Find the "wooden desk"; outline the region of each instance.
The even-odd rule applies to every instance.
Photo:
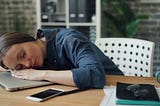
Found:
[[[104,94],[103,90],[101,89],[94,89],[81,92],[73,94],[62,96],[56,97],[43,102],[36,102],[28,100],[25,97],[29,95],[33,94],[40,91],[45,90],[52,87],[61,89],[68,90],[75,89],[74,87],[70,87],[59,85],[53,85],[49,86],[41,87],[37,88],[29,89],[13,92],[8,92],[6,91],[2,88],[0,88],[0,105],[3,106],[99,106],[103,98]],[[157,83],[154,78],[140,77],[117,76],[111,75],[107,75],[106,78],[107,84],[110,85],[115,85],[117,81],[121,82],[136,83],[141,83],[154,84],[158,87],[160,87],[160,84]]]

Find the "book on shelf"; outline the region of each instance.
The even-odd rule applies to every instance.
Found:
[[[77,0],[69,0],[69,21],[72,22],[77,22],[78,21],[77,18]]]

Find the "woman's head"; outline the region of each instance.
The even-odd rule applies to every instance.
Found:
[[[0,56],[3,56],[11,46],[15,44],[22,43],[30,41],[35,41],[35,39],[31,36],[25,33],[15,32],[11,32],[13,33],[4,33],[0,34]]]
[[[42,51],[38,45],[37,44],[35,38],[27,34],[18,32],[14,32],[12,33],[4,33],[0,34],[0,57],[2,62],[3,60],[3,64],[9,68],[13,68],[18,67],[19,69],[21,68],[30,67],[34,67],[32,66],[37,65],[39,64],[34,62],[39,61],[36,59],[42,56]],[[36,53],[36,52],[40,52],[41,53]],[[27,65],[28,63],[28,66],[24,66]],[[42,65],[42,62],[41,63]]]

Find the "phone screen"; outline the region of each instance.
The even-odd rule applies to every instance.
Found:
[[[63,92],[63,91],[51,89],[49,89],[44,91],[43,91],[39,93],[31,95],[31,97],[34,97],[38,98],[43,99],[47,97],[48,97],[59,94],[59,93]]]

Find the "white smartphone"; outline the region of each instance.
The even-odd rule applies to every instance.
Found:
[[[39,102],[43,101],[56,96],[64,92],[64,90],[60,89],[50,88],[52,89],[48,89],[35,94],[27,96],[26,98],[30,100],[36,101]]]

